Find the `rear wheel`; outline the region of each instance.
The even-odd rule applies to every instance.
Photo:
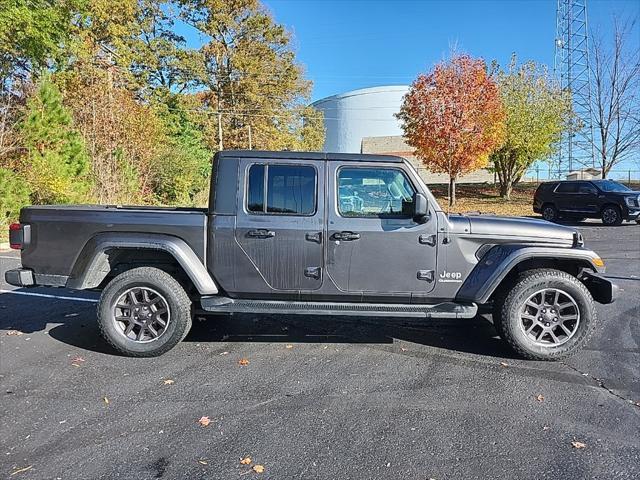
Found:
[[[121,353],[128,356],[143,357],[159,356],[171,349],[185,337],[191,326],[191,301],[183,288],[177,280],[169,274],[159,269],[150,267],[141,267],[124,272],[113,279],[103,291],[98,307],[98,323],[101,334],[109,344]]]
[[[604,207],[601,214],[602,218],[603,224],[613,226],[621,225],[623,220],[622,215],[620,208],[614,205],[609,205]]]
[[[542,211],[542,215],[543,219],[551,222],[555,222],[559,220],[559,215],[558,211],[554,205],[549,204],[545,205],[544,204]]]
[[[597,318],[594,302],[588,290],[578,279],[562,271],[551,269],[538,269],[525,272],[518,279],[512,289],[497,298],[494,308],[494,325],[505,342],[517,353],[523,357],[535,360],[552,360],[565,358],[573,354],[587,342],[595,327]]]

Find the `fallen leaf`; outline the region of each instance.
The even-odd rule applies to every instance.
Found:
[[[106,396],[102,398],[104,399],[103,400],[105,404],[109,404],[109,400]]]
[[[286,347],[286,349],[292,349],[293,347],[293,345],[291,344],[287,344]]]
[[[198,464],[199,463],[203,465],[208,465],[208,462],[204,460],[198,460]]]
[[[506,367],[504,368],[509,367],[509,364],[505,362],[500,362],[500,366],[504,367]]]
[[[257,464],[252,467],[253,471],[257,473],[263,473],[265,469],[266,468],[262,465]]]
[[[227,355],[230,353],[228,351],[224,351],[224,352],[219,353],[220,356]]]
[[[540,402],[542,402],[546,399],[545,398],[542,394],[540,394],[536,396],[536,400]]]
[[[548,426],[543,426],[543,430],[545,431],[550,429],[550,427]]]
[[[402,352],[404,352],[408,350],[407,348],[402,347],[400,348]]]
[[[9,475],[12,476],[16,474],[30,470],[33,466],[34,465],[29,465],[29,466],[22,468],[19,469],[14,471]]]
[[[247,465],[251,463],[252,461],[250,457],[248,456],[240,460],[240,464],[245,465]]]
[[[72,363],[71,364],[76,367],[80,367],[80,364],[85,362],[85,359],[81,357],[77,356],[72,359]]]
[[[571,443],[573,447],[577,449],[581,449],[586,448],[587,445],[585,443],[577,441],[572,441]]]
[[[211,421],[209,417],[207,416],[202,416],[198,421],[198,422],[201,426],[205,427],[209,425]]]
[[[23,335],[23,332],[16,330],[10,330],[5,334],[8,336],[18,336]]]
[[[238,363],[242,366],[246,366],[250,363],[248,359],[244,358],[241,358]]]
[[[171,379],[165,379],[163,382],[164,385],[171,385],[175,383],[175,381]]]

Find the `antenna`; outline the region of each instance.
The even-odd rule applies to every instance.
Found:
[[[562,175],[563,169],[570,171],[577,167],[595,166],[593,139],[590,69],[589,60],[587,10],[587,0],[557,0],[554,73],[562,89],[571,93],[574,116],[571,122],[570,128],[563,134],[557,159],[558,177]]]

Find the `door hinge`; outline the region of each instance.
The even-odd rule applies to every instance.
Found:
[[[318,243],[322,243],[322,232],[319,232],[315,233],[306,233],[304,238],[308,241],[310,241]]]
[[[423,280],[428,282],[432,282],[434,279],[434,271],[432,270],[420,270],[417,272],[417,276],[418,280]]]
[[[317,279],[320,279],[321,275],[321,267],[306,267],[304,273],[306,277]]]
[[[435,234],[422,234],[420,235],[419,236],[419,242],[420,244],[424,244],[430,246],[435,246],[436,244],[436,238],[437,238]]]

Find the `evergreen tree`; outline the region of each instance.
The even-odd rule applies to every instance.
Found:
[[[62,96],[59,90],[46,74],[39,83],[37,90],[27,103],[27,115],[21,126],[27,153],[23,166],[24,174],[32,190],[32,199],[34,203],[63,203],[86,200],[90,187],[88,176],[88,158],[82,137],[73,127],[70,114],[62,104]]]
[[[196,196],[208,187],[213,152],[207,146],[202,129],[197,120],[186,105],[182,96],[174,95],[167,99],[166,112],[161,116],[165,120],[168,145],[165,154],[156,167],[155,180],[153,187],[155,193],[161,203],[193,204]]]

